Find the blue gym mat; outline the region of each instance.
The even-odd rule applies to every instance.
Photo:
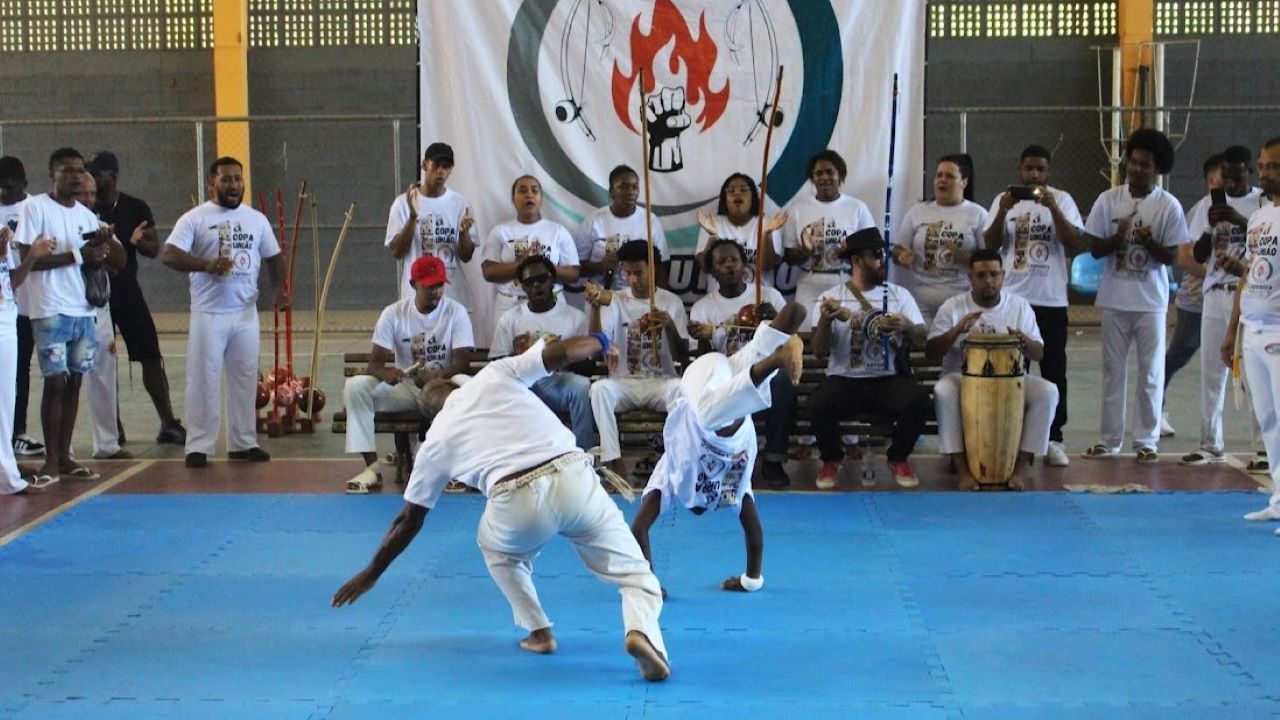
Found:
[[[718,591],[718,581],[743,569],[742,533],[733,514],[666,513],[652,531],[656,567],[670,595],[661,618],[674,669],[668,683],[645,684],[623,651],[618,594],[586,572],[564,541],[554,541],[535,563],[535,575],[561,647],[554,656],[519,652],[509,607],[489,578],[473,537],[483,498],[448,495],[429,516],[422,533],[372,592],[348,609],[328,608],[331,593],[367,561],[402,501],[392,496],[97,496],[0,549],[0,718],[229,718],[321,720],[402,717],[459,718],[746,718],[1031,719],[1280,718],[1280,656],[1269,643],[1280,631],[1280,543],[1271,524],[1246,523],[1239,516],[1266,501],[1253,492],[1139,495],[867,493],[762,495],[758,501],[766,534],[765,590],[751,595]]]

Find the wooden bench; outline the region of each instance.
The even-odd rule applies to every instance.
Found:
[[[619,433],[622,446],[628,449],[646,449],[652,447],[655,437],[660,438],[666,413],[638,409],[619,414]],[[800,437],[812,435],[808,413],[808,398],[817,388],[826,374],[826,363],[806,353],[801,381],[797,390],[796,422],[791,437],[791,446],[796,449]],[[375,432],[403,435],[406,440],[409,435],[425,432],[430,422],[414,411],[400,412],[378,412],[374,419]],[[892,419],[862,413],[841,423],[841,433],[883,440],[891,436]],[[940,366],[928,364],[922,350],[910,353],[912,370],[916,380],[932,395],[932,389],[940,374]],[[370,357],[368,352],[344,353],[344,378],[362,375]],[[488,349],[475,349],[471,364],[471,374],[481,371],[488,361]],[[332,429],[334,433],[346,433],[346,408],[333,414]],[[936,420],[931,416],[925,430],[926,434],[937,434]],[[757,420],[757,430],[763,433],[763,421]]]

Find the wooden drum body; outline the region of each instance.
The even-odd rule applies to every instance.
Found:
[[[1022,343],[1017,336],[1004,334],[969,335],[963,342],[964,360],[960,398],[964,440],[969,470],[980,485],[1006,485],[1012,476],[1021,438],[1025,399],[1024,375],[1025,365]]]

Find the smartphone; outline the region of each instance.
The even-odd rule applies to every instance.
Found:
[[[82,232],[82,239],[88,242],[94,241],[97,237],[97,230]]]
[[[1221,188],[1213,188],[1210,193],[1211,195],[1211,201],[1213,206],[1223,206],[1227,205],[1225,189]]]
[[[1026,185],[1009,185],[1008,192],[1015,201],[1036,200],[1039,195],[1038,188]]]

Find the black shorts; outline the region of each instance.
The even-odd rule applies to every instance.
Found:
[[[111,317],[126,345],[130,361],[138,362],[162,359],[155,325],[141,290],[137,285],[129,286],[115,287],[110,300]]]

